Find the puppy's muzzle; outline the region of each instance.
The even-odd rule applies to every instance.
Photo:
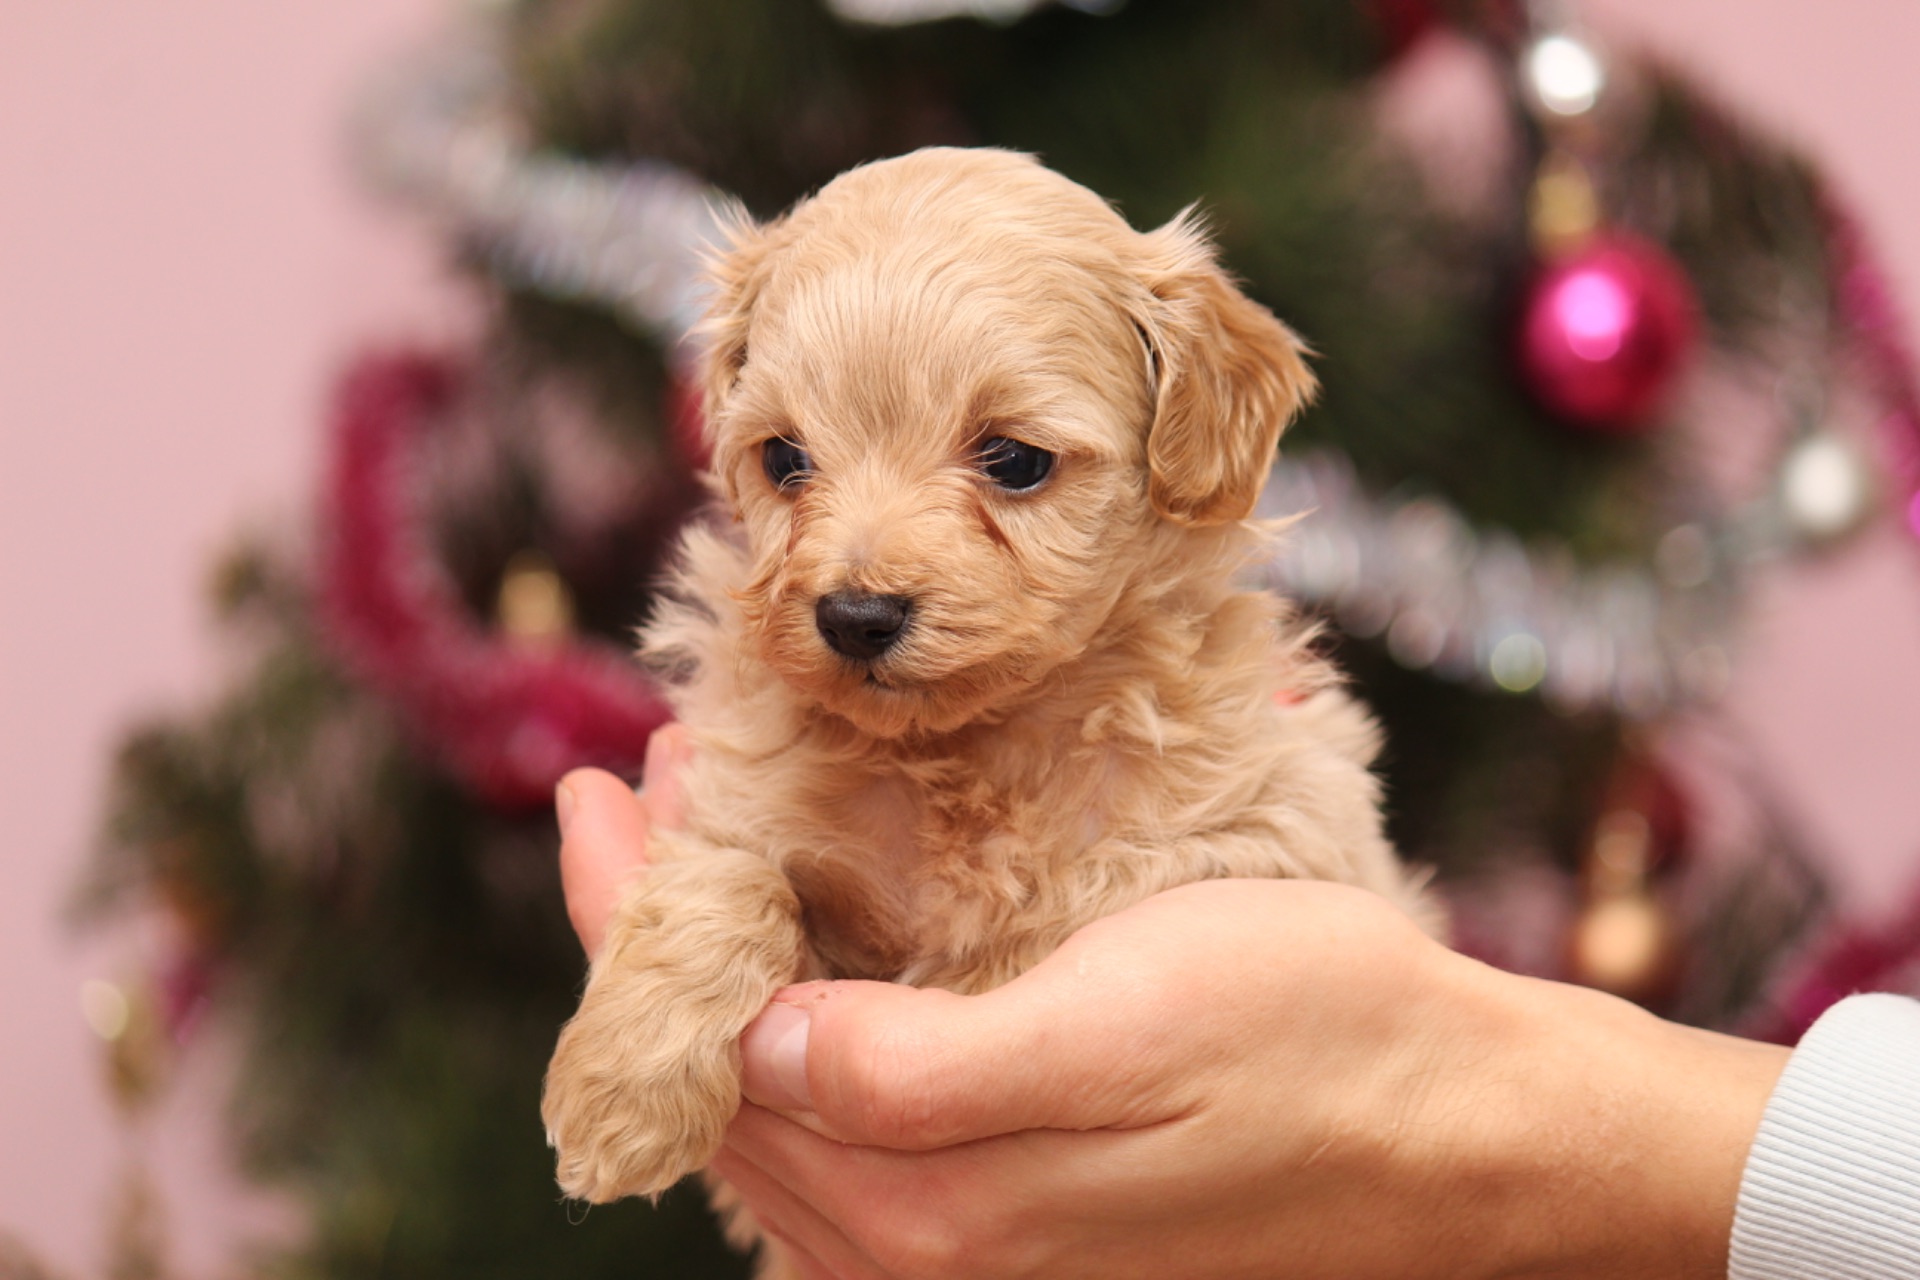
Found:
[[[873,661],[891,648],[906,628],[911,609],[911,600],[902,596],[872,594],[854,590],[839,590],[820,597],[815,610],[817,628],[829,647],[843,656],[860,661]]]

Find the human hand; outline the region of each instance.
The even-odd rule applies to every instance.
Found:
[[[979,998],[858,981],[790,987],[742,1038],[748,1097],[716,1165],[808,1277],[1207,1276],[1581,1276],[1721,1276],[1741,1163],[1786,1052],[1671,1025],[1603,994],[1501,974],[1432,944],[1383,903],[1354,889],[1304,882],[1234,881],[1184,886],[1086,928],[1025,977]],[[670,737],[649,753],[648,785],[639,799],[608,774],[576,772],[562,855],[570,912],[591,955],[621,886],[643,866],[647,824],[679,821],[674,777],[685,743]]]
[[[589,958],[598,953],[607,921],[626,886],[646,868],[650,827],[677,828],[682,820],[680,776],[690,751],[684,727],[673,721],[652,733],[645,754],[642,786],[637,793],[613,774],[589,767],[568,772],[555,789],[555,809],[562,836],[560,867],[569,917]]]
[[[1503,974],[1434,945],[1379,899],[1344,886],[1244,880],[1186,885],[1086,928],[1025,977],[977,998],[871,983],[811,983],[785,991],[743,1038],[748,1098],[716,1165],[808,1277],[1228,1277],[1721,1276],[1743,1159],[1786,1052],[1672,1025],[1600,993]]]

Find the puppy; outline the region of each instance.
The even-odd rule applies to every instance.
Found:
[[[1420,888],[1383,841],[1371,763],[1377,735],[1276,599],[1233,582],[1269,531],[1248,523],[1282,428],[1315,391],[1296,336],[1232,285],[1192,217],[1138,234],[1098,197],[1021,154],[933,148],[850,171],[769,227],[740,229],[713,265],[703,384],[715,479],[738,529],[689,531],[676,592],[643,639],[697,747],[685,776],[686,830],[654,833],[651,868],[620,905],[551,1065],[543,1108],[565,1192],[592,1201],[659,1192],[712,1158],[740,1101],[738,1036],[780,986],[810,978],[855,976],[977,992],[1011,980],[1085,924],[1180,883],[1213,877],[1312,877],[1362,885],[1425,917]]]

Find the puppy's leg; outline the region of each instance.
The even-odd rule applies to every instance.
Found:
[[[684,836],[658,833],[653,850],[660,856],[617,908],[579,1010],[564,1028],[547,1076],[542,1112],[558,1161],[558,1181],[568,1195],[596,1202],[658,1193],[711,1160],[740,1102],[739,1036],[778,988],[798,976],[803,954],[799,904],[784,878],[764,860],[744,852],[709,848]]]

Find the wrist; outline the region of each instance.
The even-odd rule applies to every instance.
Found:
[[[1743,1166],[1788,1050],[1666,1022],[1625,1001],[1591,990],[1486,971],[1505,1043],[1499,1060],[1513,1065],[1504,1107],[1490,1117],[1497,1151],[1508,1153],[1500,1176],[1507,1191],[1505,1249],[1492,1275],[1721,1280],[1726,1274],[1728,1246]]]

